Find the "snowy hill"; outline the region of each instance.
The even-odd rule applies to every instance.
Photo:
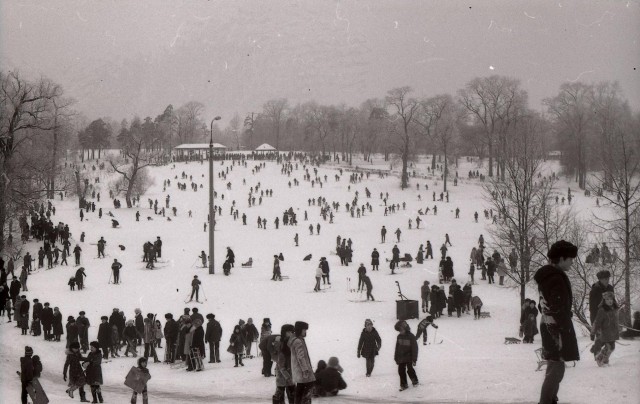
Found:
[[[83,223],[79,220],[76,200],[54,201],[57,211],[52,221],[69,223],[75,244],[81,232],[86,233],[82,262],[87,274],[84,291],[70,292],[66,282],[75,271],[74,266],[37,270],[29,279],[28,300],[38,299],[60,308],[64,318],[84,310],[91,322],[90,340],[95,340],[100,317],[118,307],[131,319],[135,309],[158,314],[164,325],[164,312],[179,315],[184,307],[197,307],[202,314],[214,313],[224,329],[221,345],[223,363],[206,366],[205,371],[195,374],[151,362],[150,401],[154,403],[183,403],[216,401],[249,403],[270,402],[276,381],[260,374],[262,358],[247,360],[243,368],[233,368],[233,357],[225,351],[234,324],[251,316],[258,327],[264,317],[270,318],[275,332],[283,324],[301,320],[309,323],[307,343],[313,365],[332,356],[339,357],[348,387],[337,397],[318,402],[453,402],[486,403],[536,402],[544,372],[536,372],[535,349],[541,346],[537,335],[535,344],[504,345],[504,337],[517,337],[520,312],[517,288],[485,284],[477,273],[473,294],[481,297],[492,318],[475,321],[470,314],[460,318],[444,316],[436,321],[439,330],[429,329],[429,345],[420,345],[417,372],[421,385],[399,393],[397,370],[394,360],[397,280],[408,298],[419,300],[421,283],[426,280],[437,285],[437,261],[429,260],[391,275],[384,258],[390,258],[397,228],[401,229],[400,251],[415,256],[419,245],[431,241],[437,259],[446,232],[451,238],[450,254],[455,264],[455,277],[462,284],[468,280],[468,255],[481,233],[487,238],[487,221],[473,222],[473,212],[483,207],[480,183],[462,178],[458,187],[450,187],[450,203],[432,201],[431,193],[441,189],[433,178],[412,180],[412,189],[400,192],[397,177],[379,178],[375,175],[349,187],[348,171],[336,182],[337,168],[318,168],[318,175],[328,177],[322,188],[302,180],[302,165],[289,177],[280,173],[280,166],[270,162],[257,174],[250,172],[256,163],[249,161],[247,168],[234,166],[225,180],[216,176],[217,204],[222,205],[222,215],[217,217],[215,248],[216,275],[208,275],[197,257],[209,244],[203,228],[207,213],[207,164],[188,163],[151,169],[156,184],[141,198],[140,208],[114,210],[103,188],[101,203],[105,216],[99,220],[96,212],[87,214]],[[639,375],[639,341],[617,346],[609,367],[599,369],[586,349],[581,361],[567,371],[559,395],[562,403],[636,403],[640,398]],[[43,385],[53,403],[69,402],[61,375],[64,358],[64,343],[46,342],[40,337],[20,336],[19,330],[3,318],[0,322],[1,353],[0,395],[5,403],[19,402],[20,384],[14,373],[25,345],[31,345],[44,363]],[[122,357],[103,365],[105,402],[126,403],[131,391],[122,384],[135,359]],[[358,339],[366,318],[371,318],[383,341],[372,376],[365,379],[365,360],[355,358]],[[163,239],[162,257],[156,271],[147,270],[141,260],[143,243],[159,236]],[[371,278],[376,303],[366,303],[364,294],[350,292],[357,280],[357,266],[363,261]],[[327,257],[331,267],[331,288],[313,293],[315,269],[321,256]],[[318,206],[308,206],[308,199],[322,196],[341,205],[332,225],[320,218]],[[337,235],[353,240],[353,263],[341,267],[334,248]],[[161,208],[168,193],[178,215],[169,221],[150,210],[146,198],[157,199]],[[370,202],[374,212],[352,219],[343,206],[352,199],[359,190],[359,205]],[[264,197],[261,206],[247,207],[248,189],[260,183],[260,190],[273,189],[273,197]],[[185,304],[194,274],[202,280],[203,304]],[[291,206],[297,214],[299,225],[274,227],[273,219]],[[271,282],[273,255],[283,252],[282,274],[290,277],[281,282]],[[205,187],[181,192],[176,187],[183,171]],[[380,192],[389,192],[388,204],[406,202],[406,208],[385,217]],[[227,245],[235,251],[236,264],[228,277],[221,273]],[[108,284],[112,259],[123,262],[120,285]],[[418,209],[438,205],[438,215],[421,216],[421,230],[414,229]],[[247,217],[247,226],[228,215],[232,200]],[[107,258],[97,260],[95,243],[102,235],[107,241]],[[370,253],[374,247],[381,252],[380,272],[371,272]],[[595,201],[576,194],[575,203],[580,209],[593,209]],[[580,350],[588,348],[589,337],[578,332]],[[256,228],[257,217],[267,217],[267,230]],[[383,224],[389,230],[386,243],[380,243],[380,229]],[[113,229],[107,211],[112,212],[122,226]],[[462,174],[475,167],[465,161],[458,171]],[[216,173],[232,165],[216,162]],[[27,246],[33,255],[39,245],[31,241]],[[252,256],[253,268],[239,267]],[[299,187],[286,185],[296,177],[301,183]],[[300,247],[294,247],[294,234],[299,233]],[[369,200],[364,197],[365,186],[373,193]],[[172,184],[163,192],[163,181],[168,178]],[[460,219],[454,219],[456,206],[461,210]],[[418,320],[408,321],[415,333]],[[306,254],[313,254],[312,261],[301,261]],[[408,219],[414,220],[413,231],[407,228]],[[388,169],[388,163],[381,162],[375,167]],[[142,213],[140,222],[135,221],[135,211]],[[308,224],[314,224],[313,236],[309,234]],[[321,225],[320,236],[314,230],[317,223]],[[538,298],[533,288],[528,296]],[[304,222],[305,209],[310,219]]]

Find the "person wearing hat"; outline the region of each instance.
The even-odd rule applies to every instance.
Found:
[[[155,339],[155,327],[154,318],[153,314],[149,313],[143,321],[143,333],[144,351],[144,355],[147,359],[151,355],[154,359],[154,363],[160,362],[157,356],[154,343]]]
[[[174,363],[175,361],[174,355],[175,357],[176,346],[180,329],[179,325],[174,319],[172,313],[168,313],[164,315],[165,319],[164,331],[165,343],[165,350],[164,363]]]
[[[331,357],[328,362],[327,367],[317,374],[316,391],[319,396],[336,396],[340,390],[346,389],[347,385],[341,375],[343,370],[339,363],[338,357]]]
[[[21,302],[19,310],[16,310],[18,317],[18,324],[20,327],[23,335],[27,335],[29,327],[29,318],[30,302],[27,300],[26,295],[21,295]]]
[[[232,268],[234,267],[235,258],[235,255],[233,251],[230,247],[227,247],[227,249],[226,262],[227,260]]]
[[[154,243],[154,249],[157,254],[157,257],[160,258],[162,257],[162,241],[160,238],[160,236],[157,236],[157,238],[155,242]]]
[[[119,284],[120,282],[119,272],[122,267],[122,264],[116,259],[114,259],[114,261],[111,266],[114,281],[112,282],[115,284]]]
[[[400,377],[400,392],[408,388],[407,375],[408,375],[412,382],[413,386],[417,386],[419,383],[414,367],[416,364],[418,356],[418,347],[415,336],[411,333],[410,328],[406,321],[400,320],[395,325],[395,330],[399,332],[397,339],[395,348],[394,359],[398,367],[398,373]]]
[[[64,333],[63,328],[62,322],[63,316],[62,318],[62,313],[60,312],[58,307],[54,307],[53,312],[52,330],[55,340],[55,341],[59,342],[62,334]]]
[[[295,328],[292,324],[283,324],[280,335],[273,335],[268,338],[273,338],[273,342],[267,347],[276,363],[275,371],[276,381],[276,391],[273,397],[273,404],[285,404],[285,394],[290,404],[295,402],[295,384],[292,379],[291,360],[291,352],[287,344],[289,340],[293,337]]]
[[[69,348],[70,344],[74,342],[79,342],[79,331],[78,326],[74,317],[69,315],[66,326],[66,347]]]
[[[251,353],[251,347],[253,342],[257,342],[259,337],[259,333],[256,327],[253,323],[252,318],[248,318],[246,325],[242,329],[243,339],[245,344],[246,350],[246,357],[250,357]]]
[[[272,376],[272,360],[271,355],[269,351],[266,346],[267,340],[272,334],[271,329],[272,325],[269,318],[264,318],[261,327],[259,341],[259,348],[262,354],[263,360],[263,365],[262,372],[263,376],[268,377]]]
[[[137,332],[137,337],[136,339],[137,345],[141,345],[144,334],[144,319],[139,308],[136,308],[134,311],[135,315],[134,320],[135,327]]]
[[[101,364],[102,360],[101,345],[96,341],[92,341],[90,344],[90,351],[83,363],[87,365],[85,370],[86,382],[90,387],[93,400],[92,403],[102,403],[103,399],[100,387],[103,383]],[[108,347],[105,347],[104,351],[108,351]]]
[[[313,392],[313,387],[316,381],[305,340],[307,334],[308,326],[307,322],[297,321],[294,326],[295,337],[289,339],[287,344],[291,352],[291,365],[293,382],[296,383],[295,394],[295,403],[310,402]]]
[[[151,377],[150,373],[147,367],[147,358],[143,357],[140,357],[137,362],[137,370],[145,374],[147,378],[142,380],[144,384],[144,387],[141,393],[142,394],[143,404],[148,404],[148,397],[147,384]],[[131,398],[130,403],[134,404],[138,403],[137,402],[138,391],[134,390]]]
[[[364,357],[366,360],[366,376],[370,377],[375,364],[375,356],[377,356],[381,346],[381,339],[376,329],[374,328],[373,323],[370,319],[366,319],[358,344],[357,351],[357,358]]]
[[[590,321],[593,326],[594,322],[599,309],[600,304],[602,301],[602,297],[605,292],[614,292],[614,288],[610,283],[610,279],[611,273],[607,270],[601,270],[596,274],[598,281],[593,284],[590,291],[589,296],[589,303]]]
[[[371,254],[371,259],[372,271],[376,271],[379,270],[379,253],[376,248],[374,248]]]
[[[42,310],[40,316],[42,326],[43,330],[44,338],[47,341],[51,339],[51,332],[53,320],[53,310],[48,302],[45,302]]]
[[[108,316],[101,316],[101,322],[99,326],[98,335],[98,342],[102,348],[103,359],[107,360],[109,356],[109,350],[112,346],[111,335],[112,337],[112,329],[108,322]],[[112,351],[112,357],[115,357],[115,352]]]
[[[322,272],[322,276],[323,284],[329,283],[327,285],[331,285],[330,280],[330,270],[328,262],[325,257],[321,257],[320,260],[320,265]]]
[[[542,358],[547,360],[547,367],[544,381],[541,388],[539,404],[551,404],[558,401],[557,395],[565,370],[565,361],[576,361],[580,359],[577,340],[572,320],[572,294],[571,283],[565,272],[570,270],[578,251],[577,247],[563,239],[554,243],[550,248],[547,254],[550,263],[538,269],[534,276],[540,295],[539,305],[541,314],[540,327],[540,333],[542,341]]]
[[[77,388],[80,394],[81,402],[89,402],[86,398],[86,394],[84,390],[84,386],[86,382],[85,375],[81,363],[84,359],[79,351],[80,350],[80,346],[79,342],[75,341],[69,344],[66,351],[66,359],[63,370],[63,375],[64,381],[68,381],[68,388],[66,391],[70,398],[75,398],[73,393]]]
[[[222,329],[220,323],[216,320],[214,314],[209,313],[206,317],[208,321],[207,323],[205,335],[205,343],[208,343],[209,345],[210,358],[209,363],[221,363],[220,356],[219,347],[222,333]]]
[[[615,341],[619,339],[618,305],[617,305],[613,291],[606,291],[603,294],[595,320],[592,324],[591,335],[595,341],[591,349],[599,367],[608,364],[610,355],[615,349]]]
[[[419,340],[421,335],[423,336],[423,345],[427,345],[427,341],[428,337],[427,329],[429,325],[437,329],[439,327],[438,326],[434,324],[434,320],[432,316],[429,315],[419,323],[417,327],[416,340]]]
[[[199,289],[201,282],[198,278],[198,276],[194,274],[194,277],[191,283],[192,289],[191,297],[190,298],[189,302],[193,301],[193,300],[194,294],[196,298],[196,302],[199,302]]]
[[[363,263],[360,263],[360,265],[357,271],[358,275],[358,284],[357,291],[360,292],[365,286],[364,281],[364,277],[366,274],[366,269]]]
[[[232,334],[229,341],[230,345],[226,351],[233,354],[235,363],[234,367],[243,366],[242,357],[244,350],[244,340],[241,325],[236,325],[233,330]]]
[[[21,398],[21,404],[27,404],[28,393],[27,389],[30,384],[34,378],[35,371],[32,357],[33,355],[33,349],[29,346],[25,346],[25,356],[20,358],[20,375],[22,387]]]
[[[78,327],[79,337],[83,353],[86,353],[87,350],[89,350],[88,331],[90,324],[89,319],[85,315],[85,311],[80,311],[78,316],[76,320],[76,323]]]

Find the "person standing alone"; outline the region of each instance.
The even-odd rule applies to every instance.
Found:
[[[560,240],[553,244],[547,254],[550,263],[543,266],[534,274],[534,279],[538,285],[540,296],[539,310],[541,315],[540,326],[540,331],[542,342],[542,358],[547,360],[547,367],[544,381],[541,388],[539,404],[551,404],[559,402],[557,396],[560,384],[563,379],[565,370],[565,361],[576,361],[580,359],[576,336],[572,321],[572,292],[570,280],[565,272],[569,270],[577,254],[577,247],[571,243],[564,240]]]

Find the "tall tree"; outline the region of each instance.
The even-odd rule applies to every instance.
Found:
[[[282,127],[286,119],[286,115],[288,107],[288,101],[283,98],[270,100],[263,105],[263,116],[271,122],[275,139],[275,147],[278,151],[280,148],[280,135]]]
[[[543,100],[550,114],[554,117],[557,134],[563,148],[563,162],[574,172],[580,189],[585,189],[586,185],[587,172],[591,167],[590,143],[592,138],[593,113],[592,112],[593,86],[584,84],[580,82],[562,83],[558,96]]]
[[[419,104],[417,100],[408,95],[413,91],[409,86],[396,88],[389,91],[385,99],[387,105],[392,111],[391,120],[396,122],[400,128],[396,133],[400,136],[401,144],[401,151],[400,153],[402,161],[401,188],[404,189],[408,187],[408,162],[410,151],[410,146],[415,133],[415,126]]]
[[[519,111],[526,107],[527,95],[525,91],[520,89],[520,81],[513,78],[496,75],[487,77],[476,78],[467,83],[464,89],[458,91],[460,103],[464,106],[468,113],[482,128],[488,151],[489,163],[488,177],[493,177],[493,163],[496,156],[497,148],[500,151],[498,155],[499,168],[503,171],[504,163],[501,156],[505,155],[507,144],[507,135]],[[505,172],[500,175],[504,181]]]
[[[3,250],[5,238],[5,224],[10,213],[25,209],[30,202],[41,197],[46,188],[40,189],[33,189],[34,182],[30,176],[24,175],[29,167],[22,164],[23,157],[29,153],[20,153],[20,149],[34,147],[38,142],[36,137],[45,134],[52,129],[54,122],[50,116],[52,100],[61,96],[62,88],[46,79],[41,79],[35,82],[31,82],[25,79],[17,72],[8,72],[0,71],[0,251]]]
[[[236,112],[232,118],[229,123],[229,130],[231,133],[231,137],[233,140],[236,147],[236,150],[240,150],[240,144],[241,134],[240,130],[241,122],[239,114]]]
[[[244,132],[248,139],[248,145],[250,150],[254,150],[254,146],[253,137],[254,139],[256,120],[259,118],[260,114],[254,112],[250,112],[245,118],[243,124],[244,124],[245,132]]]

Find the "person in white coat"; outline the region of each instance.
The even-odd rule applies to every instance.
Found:
[[[308,328],[308,324],[301,321],[297,321],[294,326],[295,337],[289,339],[288,343],[291,353],[291,361],[292,377],[293,381],[296,385],[295,392],[295,403],[311,403],[313,392],[313,387],[315,383],[315,377],[311,363],[305,340]]]

